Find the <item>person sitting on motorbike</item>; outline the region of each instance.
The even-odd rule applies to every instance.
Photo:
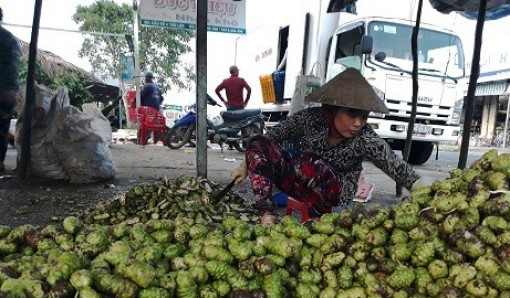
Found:
[[[271,225],[276,222],[275,209],[272,192],[272,183],[276,185],[280,191],[297,200],[306,202],[309,207],[310,217],[319,217],[325,213],[331,212],[332,207],[346,205],[352,201],[358,190],[358,183],[362,169],[362,161],[366,159],[373,163],[399,184],[409,189],[421,178],[410,165],[396,155],[385,140],[379,137],[366,121],[370,112],[387,113],[388,108],[360,72],[353,68],[349,68],[307,96],[308,101],[322,103],[322,107],[313,107],[298,112],[281,121],[278,125],[267,129],[267,135],[253,137],[248,143],[244,162],[231,172],[231,178],[240,183],[249,175],[255,199],[255,206],[259,213],[263,225]],[[277,144],[285,140],[292,141],[300,139],[301,151],[292,156]]]

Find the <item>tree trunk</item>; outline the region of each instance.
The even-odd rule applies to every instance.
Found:
[[[120,104],[123,104],[125,109],[125,114],[124,116],[126,120],[126,124],[127,128],[131,129],[136,128],[136,122],[130,121],[128,114],[129,103],[127,102],[126,89],[127,89],[125,85],[123,83],[120,77],[118,80],[119,85],[121,89],[122,95],[122,99]]]

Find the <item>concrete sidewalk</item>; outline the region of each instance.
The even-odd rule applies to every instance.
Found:
[[[474,146],[470,146],[468,151],[485,152],[492,149],[496,149],[501,153],[510,153],[510,149],[509,147],[505,148],[499,147],[488,147]],[[440,144],[439,146],[439,150],[441,151],[460,152],[460,145],[452,145]]]

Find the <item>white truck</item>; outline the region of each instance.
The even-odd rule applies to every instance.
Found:
[[[385,102],[390,112],[385,115],[372,113],[367,121],[377,133],[389,143],[394,150],[403,150],[412,108],[412,74],[411,37],[415,21],[379,16],[370,17],[342,11],[330,12],[341,1],[333,0],[302,1],[309,4],[307,12],[286,23],[257,29],[236,41],[236,60],[241,69],[241,73],[252,85],[252,101],[260,100],[259,104],[266,118],[266,125],[271,126],[287,116],[291,105],[290,100],[294,93],[297,75],[315,73],[324,83],[348,67],[356,67],[373,86]],[[424,164],[432,154],[434,146],[440,142],[454,142],[459,138],[460,130],[459,124],[465,90],[465,57],[460,37],[449,30],[423,23],[420,26],[418,39],[419,81],[418,105],[411,150],[408,161],[412,164]],[[284,56],[285,50],[288,48],[283,101],[264,105],[258,76],[274,72]]]

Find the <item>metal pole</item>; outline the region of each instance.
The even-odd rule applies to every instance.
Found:
[[[139,29],[138,22],[138,14],[137,10],[138,6],[138,0],[133,0],[133,29],[134,33],[133,38],[134,53],[135,75],[134,81],[136,93],[136,107],[141,106],[140,89],[140,71],[139,48],[139,40],[138,33]]]
[[[37,54],[37,48],[42,4],[42,0],[36,0],[35,3],[32,29],[30,46],[29,47],[29,55],[27,79],[27,87],[24,109],[24,119],[21,143],[21,147],[19,170],[18,174],[20,179],[26,179],[28,167],[30,160],[32,110],[31,109],[35,100],[35,73]]]
[[[471,125],[473,114],[473,110],[477,81],[479,74],[480,68],[479,64],[482,40],[483,28],[485,19],[487,0],[481,0],[480,3],[475,34],[475,42],[474,46],[471,70],[465,108],[466,108],[463,126],[463,132],[461,146],[459,156],[458,168],[463,169],[466,167],[468,151],[469,151],[469,142],[471,130]]]
[[[238,41],[241,37],[241,35],[239,36],[235,39],[235,46],[234,61],[233,65],[237,65],[237,61],[238,49]]]
[[[423,4],[423,0],[419,0],[418,5],[417,11],[416,24],[413,29],[411,40],[411,47],[413,60],[412,79],[412,100],[411,113],[407,129],[407,133],[405,145],[403,152],[403,158],[407,162],[411,151],[412,143],[412,139],[417,110],[417,100],[419,87],[418,80],[418,35],[420,26],[422,11]],[[402,186],[397,184],[396,187],[396,195],[401,197],[402,193]]]
[[[510,95],[509,98],[507,100],[507,107],[506,112],[505,123],[503,135],[503,148],[506,148],[507,144],[506,142],[507,140],[507,133],[509,120],[510,106]]]
[[[207,0],[197,0],[197,14],[196,47],[197,86],[196,90],[197,96],[197,128],[196,132],[197,136],[196,158],[197,168],[197,176],[207,178],[207,136],[208,132],[207,123],[207,55],[207,24],[208,2]]]
[[[119,129],[121,129],[123,128],[122,123],[122,106],[124,103],[124,102],[122,98],[123,91],[122,93],[122,88],[119,87],[119,95],[118,111],[119,125]],[[126,110],[127,112],[127,108],[126,106]]]
[[[418,35],[420,26],[422,10],[423,0],[418,1],[418,9],[417,13],[416,24],[413,30],[411,41],[411,47],[413,60],[412,79],[412,108],[407,130],[406,142],[403,154],[404,160],[408,160],[412,145],[412,139],[417,110],[417,99],[419,87],[418,80]]]

